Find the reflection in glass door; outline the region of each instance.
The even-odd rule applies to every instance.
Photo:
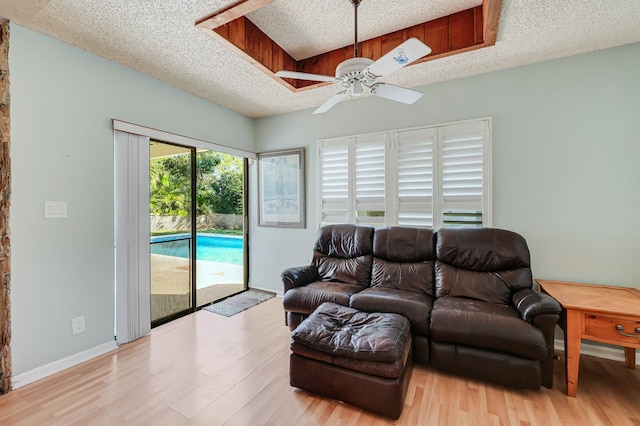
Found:
[[[150,141],[150,206],[151,256],[150,260],[151,282],[151,315],[152,327],[180,315],[193,311],[193,252],[194,248],[192,210],[193,164],[194,149],[159,142]]]
[[[247,279],[245,211],[246,160],[240,157],[213,151],[180,146],[156,141],[150,141],[150,209],[151,243],[151,309],[152,325],[157,325],[189,312],[196,308],[245,290]]]

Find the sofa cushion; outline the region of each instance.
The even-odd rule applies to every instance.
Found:
[[[286,311],[294,312],[304,314],[310,314],[320,305],[325,302],[333,302],[344,306],[348,306],[350,297],[362,289],[360,285],[323,281],[317,281],[304,286],[291,289],[284,294],[283,301],[283,306]]]
[[[321,305],[293,331],[291,336],[293,342],[327,354],[361,360],[392,363],[406,356],[405,348],[410,342],[410,326],[406,318],[392,313],[367,313],[333,303],[326,302]]]
[[[483,272],[467,270],[453,267],[442,262],[436,261],[435,269],[436,297],[463,297],[476,299],[482,301],[503,304],[512,304],[513,294],[523,288],[531,288],[532,278],[530,268],[523,269]]]
[[[438,230],[438,235],[436,247],[436,258],[458,268],[480,271],[491,271],[524,268],[530,267],[530,254],[525,239],[515,232],[491,228],[445,229]]]
[[[383,258],[389,261],[406,263],[427,261],[435,259],[435,234],[432,229],[412,228],[396,226],[391,227],[377,228],[374,234],[374,243],[373,252],[375,257]]]
[[[318,230],[311,264],[317,268],[319,278],[324,281],[336,281],[349,284],[356,284],[362,286],[369,286],[371,277],[373,242],[373,228],[366,226],[346,225],[329,225],[322,227]]]
[[[431,339],[435,342],[456,344],[505,352],[531,359],[546,360],[548,353],[548,349],[542,331],[522,319],[514,307],[470,299],[453,297],[443,297],[435,300],[431,314]]]
[[[350,306],[361,311],[372,312],[389,312],[401,315],[407,318],[411,325],[411,332],[425,335],[429,335],[430,316],[434,298],[424,293],[390,288],[376,287],[372,287],[361,291],[350,297]]]
[[[478,228],[474,229],[441,229],[438,233],[436,248],[435,283],[435,297],[467,297],[483,301],[506,304],[511,303],[513,293],[523,288],[531,288],[532,282],[529,251],[525,239],[517,233],[499,229]]]
[[[435,233],[430,229],[426,229],[399,227],[376,228],[374,235],[373,252],[373,264],[371,286],[376,287],[395,288],[423,293],[433,296],[434,292],[433,283],[433,263],[435,259]]]

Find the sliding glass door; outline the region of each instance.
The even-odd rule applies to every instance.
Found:
[[[198,216],[196,221],[197,239],[196,282],[196,306],[200,307],[242,291],[246,289],[245,234],[244,204],[245,184],[245,163],[243,157],[207,150],[199,150],[196,156],[196,184]]]
[[[194,231],[192,211],[193,177],[193,156],[196,149],[152,141],[150,141],[150,217],[151,245],[150,249],[151,293],[151,316],[152,326],[182,314],[192,312],[194,307],[193,276]]]
[[[150,141],[150,214],[151,248],[151,316],[153,326],[193,311],[197,308],[245,290],[247,279],[245,212],[245,177],[246,163],[243,158],[223,153],[154,141]]]

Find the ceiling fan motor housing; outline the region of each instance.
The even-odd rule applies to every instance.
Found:
[[[336,67],[336,80],[337,78],[342,86],[347,87],[351,87],[354,82],[358,82],[368,87],[374,82],[367,73],[363,73],[364,70],[371,65],[374,61],[368,58],[358,57],[345,60]]]

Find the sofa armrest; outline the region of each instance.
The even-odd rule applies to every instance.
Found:
[[[513,295],[513,303],[523,319],[531,323],[534,317],[543,314],[552,314],[559,315],[561,311],[561,307],[559,303],[550,296],[544,293],[536,291],[530,288],[526,288],[518,291]]]
[[[281,274],[281,276],[284,286],[284,290],[285,294],[289,290],[295,287],[300,287],[318,280],[318,272],[316,267],[311,265],[306,266],[286,268]]]
[[[553,384],[554,342],[554,334],[555,328],[560,316],[561,308],[560,304],[550,296],[544,293],[536,291],[530,288],[526,288],[518,291],[513,296],[513,303],[523,319],[542,331],[548,350],[548,354],[547,359],[541,362],[541,375],[542,385],[546,387],[551,388]]]

